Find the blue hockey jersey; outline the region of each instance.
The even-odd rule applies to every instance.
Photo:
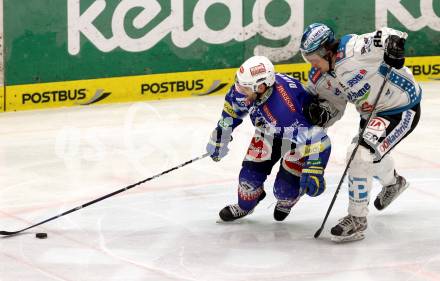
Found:
[[[305,91],[301,83],[293,78],[283,74],[276,73],[275,84],[261,97],[251,104],[245,105],[246,96],[238,92],[233,85],[226,95],[221,119],[219,120],[217,129],[234,129],[243,122],[243,118],[249,114],[253,125],[258,129],[266,133],[270,132],[276,137],[288,139],[295,143],[311,143],[303,138],[311,139],[310,132],[313,126],[304,114],[303,109],[308,106],[312,99],[311,95]],[[326,138],[325,133],[319,129],[320,139]]]

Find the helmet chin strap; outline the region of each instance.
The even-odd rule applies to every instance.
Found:
[[[330,69],[326,72],[331,72],[335,69],[333,69],[332,61],[332,57],[330,52],[326,52],[328,53],[324,56],[324,59],[328,62],[329,68]]]

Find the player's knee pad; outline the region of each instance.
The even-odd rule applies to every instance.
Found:
[[[288,171],[281,168],[277,175],[275,181],[273,189],[275,198],[278,200],[293,200],[300,196],[301,194],[299,180],[299,176],[293,175]]]
[[[354,168],[365,169],[371,170],[372,168],[374,157],[370,150],[362,146],[359,146],[353,159],[351,163],[350,168]],[[357,144],[351,144],[347,152],[347,163],[350,158],[356,145]]]
[[[243,167],[240,172],[239,178],[238,193],[238,203],[241,208],[248,211],[254,208],[257,204],[260,196],[263,191],[263,186],[266,179],[267,175],[260,173],[248,168]]]

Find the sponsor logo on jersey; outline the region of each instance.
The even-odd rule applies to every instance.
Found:
[[[365,178],[353,177],[349,176],[348,178],[349,182],[349,200],[353,202],[358,203],[367,202],[368,200],[368,189],[367,191],[366,185],[367,179]]]
[[[348,87],[339,81],[338,80],[339,85],[344,91],[348,91]]]
[[[356,74],[353,78],[348,81],[348,85],[351,87],[352,87],[361,81],[365,76],[365,74],[368,72],[364,69],[361,69],[358,74]]]
[[[304,146],[303,152],[302,150],[301,153],[303,153],[304,156],[309,156],[313,154],[318,154],[318,153],[323,151],[324,150],[324,146],[323,143],[319,142],[313,144]]]
[[[239,183],[238,194],[240,199],[244,201],[252,201],[257,200],[263,191],[263,189],[261,188],[255,189],[250,182],[243,181]]]
[[[48,102],[56,103],[68,101],[78,101],[86,99],[86,93],[87,91],[84,87],[79,89],[73,89],[61,90],[49,91],[29,93],[22,93],[22,104],[35,103],[33,104],[46,103],[50,103]]]
[[[348,100],[352,102],[357,99],[364,96],[364,95],[368,93],[371,87],[372,86],[368,83],[365,83],[364,85],[359,91],[355,92],[350,92],[347,96]]]
[[[386,130],[386,129],[390,123],[388,120],[380,117],[376,117],[372,119],[371,119],[368,125],[368,129],[369,129],[377,131],[382,131]]]
[[[408,110],[404,112],[402,120],[399,123],[391,132],[382,142],[379,147],[380,151],[380,153],[384,154],[394,146],[397,142],[401,140],[406,133],[411,129],[412,122],[416,113],[412,110]]]
[[[373,105],[369,104],[368,102],[364,102],[361,106],[361,111],[366,112],[372,112],[373,108]]]
[[[218,123],[219,126],[224,129],[230,128],[230,127],[233,123],[233,119],[230,117],[224,117],[226,118],[221,118]]]
[[[285,89],[282,85],[278,84],[276,87],[277,90],[280,95],[287,106],[291,112],[296,112],[296,109],[294,104],[292,100]]]
[[[365,141],[371,145],[375,146],[381,137],[385,136],[386,132],[386,129],[390,123],[390,121],[380,117],[376,117],[372,119],[371,119],[364,133],[363,137]]]
[[[259,162],[269,160],[271,157],[272,149],[272,145],[268,140],[263,137],[257,136],[255,136],[252,140],[247,152],[246,158],[244,159],[249,160],[255,162]]]
[[[224,106],[223,111],[227,113],[229,115],[234,118],[238,118],[238,116],[235,111],[234,111],[232,106],[229,102],[225,101],[224,104]]]
[[[380,136],[377,134],[373,132],[369,131],[365,131],[363,137],[363,138],[367,143],[371,145],[375,145],[379,140]]]
[[[258,65],[250,68],[250,72],[252,76],[256,76],[260,74],[266,73],[266,69],[263,63],[261,63]]]
[[[379,48],[383,47],[382,42],[381,44],[382,35],[382,31],[378,30],[380,31],[377,31],[373,38],[373,45],[376,47],[381,47]]]
[[[272,124],[276,125],[277,121],[277,119],[275,118],[267,105],[268,104],[264,104],[263,106],[263,110],[269,120]]]
[[[235,103],[238,110],[239,109],[241,111],[247,110],[246,101],[246,97],[237,97],[236,95],[235,99]]]

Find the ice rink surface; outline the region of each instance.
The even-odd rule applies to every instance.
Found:
[[[227,204],[236,202],[237,179],[242,160],[254,130],[248,118],[234,133],[230,154],[218,164],[209,158],[203,159],[123,193],[28,231],[22,235],[0,239],[0,281],[90,280],[123,281],[145,280],[250,281],[373,280],[426,281],[440,281],[440,84],[425,83],[421,120],[416,130],[393,151],[398,170],[412,185],[386,210],[379,212],[371,204],[365,241],[337,245],[330,241],[329,229],[347,212],[347,184],[343,186],[321,237],[316,240],[312,236],[320,226],[344,167],[346,148],[357,131],[358,118],[351,105],[342,120],[329,130],[333,145],[331,160],[326,172],[328,187],[326,193],[317,198],[303,197],[284,222],[275,222],[273,218],[274,198],[271,191],[277,164],[266,184],[267,197],[250,216],[232,224],[217,224],[218,212]],[[223,104],[223,96],[141,103],[69,108],[44,111],[6,113],[0,114],[0,230],[12,231],[24,228],[101,196],[137,182],[203,154],[206,142],[219,117]],[[35,239],[35,232],[47,232],[49,236],[46,240]],[[372,200],[380,190],[379,184],[375,183]]]

